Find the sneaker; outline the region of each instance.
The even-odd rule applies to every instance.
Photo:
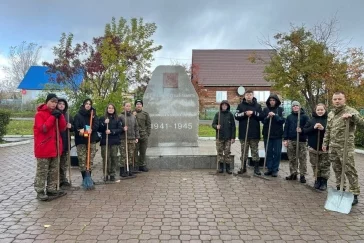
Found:
[[[306,180],[304,175],[301,175],[300,178],[300,182],[302,183],[306,183]]]
[[[37,193],[37,199],[41,201],[47,201],[48,200],[48,196],[46,194],[42,193]]]
[[[272,177],[277,177],[278,176],[278,172],[272,172]]]
[[[358,195],[354,195],[354,199],[352,203],[352,206],[356,205],[357,203],[358,205]]]

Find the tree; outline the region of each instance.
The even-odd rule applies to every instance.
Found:
[[[73,37],[72,33],[67,36],[63,33],[58,47],[54,47],[54,51],[56,58],[53,63],[43,63],[50,68],[52,73],[58,73],[57,78],[57,82],[72,82],[73,78],[77,73],[82,72],[84,76],[84,81],[79,89],[80,93],[89,94],[94,100],[98,108],[105,108],[107,103],[112,102],[117,106],[121,105],[122,100],[121,97],[133,86],[144,84],[148,69],[153,58],[153,53],[161,49],[161,46],[153,46],[154,41],[151,38],[157,28],[154,23],[144,23],[142,18],[138,19],[132,18],[129,25],[124,18],[120,18],[118,24],[113,17],[111,23],[106,24],[104,35],[93,39],[91,44],[85,43],[72,45]]]
[[[6,91],[15,91],[27,72],[31,66],[38,64],[40,58],[41,46],[35,43],[28,43],[24,41],[17,46],[11,46],[8,57],[9,61],[9,65],[1,67],[5,74],[6,75],[2,85],[2,89]]]
[[[349,51],[344,55],[338,51],[337,42],[333,41],[328,29],[325,33],[325,29],[321,24],[320,28],[316,27],[313,32],[303,27],[293,27],[289,33],[279,33],[274,36],[276,45],[268,44],[273,50],[271,58],[268,62],[264,72],[265,78],[268,82],[272,82],[272,88],[278,91],[286,98],[293,100],[298,100],[306,104],[307,109],[313,111],[317,103],[327,103],[333,92],[340,90],[348,93],[348,97],[355,100],[354,89],[362,89],[363,59],[362,53],[357,50],[353,50]],[[256,56],[252,56],[250,61],[254,62],[262,59]],[[334,28],[331,23],[327,28]],[[352,103],[358,104],[358,100]]]

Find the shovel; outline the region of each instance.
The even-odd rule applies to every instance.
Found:
[[[325,205],[325,209],[345,214],[348,214],[351,210],[354,197],[353,193],[343,191],[344,182],[345,178],[345,164],[347,160],[347,145],[349,133],[349,119],[347,119],[346,122],[345,133],[344,150],[342,164],[342,172],[341,177],[340,190],[339,191],[333,188],[329,188],[328,191],[328,196]]]
[[[248,178],[250,178],[252,177],[248,175],[247,172],[243,172],[244,168],[246,169],[246,161],[245,157],[247,150],[246,152],[247,142],[247,138],[249,130],[250,117],[248,117],[246,128],[246,132],[245,136],[243,152],[242,157],[241,163],[241,167],[240,171],[237,172],[239,173],[235,173],[232,175],[236,176]]]

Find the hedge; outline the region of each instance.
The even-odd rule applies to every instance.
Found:
[[[10,115],[12,114],[8,111],[2,110],[0,110],[0,141],[2,141],[2,139],[6,133],[6,129],[8,124],[9,124],[10,120]]]

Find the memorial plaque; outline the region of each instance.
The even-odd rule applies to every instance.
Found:
[[[149,138],[149,147],[169,147],[192,146],[198,146],[197,139],[198,141],[199,109],[198,96],[185,70],[182,66],[158,66],[154,71],[151,79],[148,85],[143,98],[144,110],[150,114],[152,126],[151,134]]]

